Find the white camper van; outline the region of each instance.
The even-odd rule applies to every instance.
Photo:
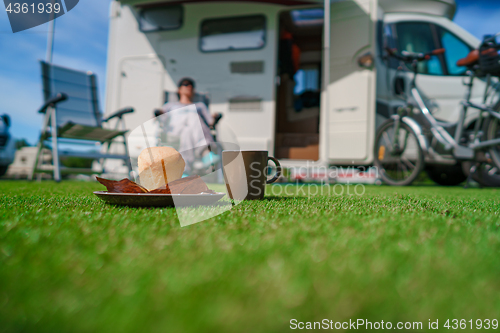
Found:
[[[288,0],[205,1],[199,0],[119,0],[111,3],[108,59],[106,111],[131,106],[137,111],[127,118],[127,128],[132,129],[152,118],[154,109],[176,98],[177,81],[185,76],[195,78],[197,91],[208,95],[210,112],[221,112],[224,116],[218,126],[218,138],[222,141],[236,141],[242,149],[265,149],[281,160],[284,166],[301,166],[314,161],[317,166],[340,165],[370,165],[373,161],[373,143],[377,124],[395,112],[396,106],[403,103],[400,90],[409,85],[410,76],[385,56],[384,47],[390,46],[417,52],[445,47],[447,52],[432,59],[419,69],[418,84],[422,91],[434,101],[436,117],[450,121],[458,118],[459,102],[465,91],[463,84],[465,69],[457,67],[454,63],[479,45],[479,40],[452,22],[456,7],[454,0],[346,0],[342,1]],[[480,99],[484,86],[478,82],[472,95]],[[472,122],[474,115],[471,111],[468,122]]]

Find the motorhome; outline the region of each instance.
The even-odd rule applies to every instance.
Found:
[[[111,2],[108,53],[106,111],[132,106],[136,111],[126,119],[129,130],[153,118],[153,110],[176,98],[177,83],[183,76],[196,79],[196,90],[208,97],[209,111],[223,113],[223,118],[218,126],[218,140],[237,143],[243,149],[263,149],[281,160],[284,166],[297,167],[305,165],[328,166],[332,165],[351,166],[370,165],[373,161],[373,143],[377,125],[390,116],[403,101],[401,97],[411,77],[400,64],[388,58],[383,48],[391,47],[420,53],[443,47],[446,52],[421,65],[417,84],[433,103],[436,118],[451,121],[458,119],[459,102],[465,91],[463,84],[466,68],[456,67],[456,62],[481,42],[452,21],[457,7],[454,0],[345,0],[341,1],[281,0],[212,1],[208,0],[121,0]],[[477,100],[483,93],[484,83],[478,81],[472,94]],[[470,113],[467,123],[473,122],[474,113]]]

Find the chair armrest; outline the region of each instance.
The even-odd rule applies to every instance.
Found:
[[[214,122],[212,126],[210,126],[211,129],[215,129],[215,127],[221,119],[224,116],[220,113],[218,113],[214,115]]]
[[[120,119],[121,119],[123,115],[134,112],[134,109],[129,107],[128,108],[124,108],[120,110],[119,110],[110,116],[102,120],[102,122],[106,122],[112,119],[117,117]]]
[[[60,93],[46,101],[44,105],[40,108],[38,112],[41,113],[45,113],[46,109],[50,106],[53,107],[58,103],[60,102],[68,99],[68,96],[64,93]]]
[[[154,112],[154,116],[156,117],[160,116],[165,113],[162,109],[155,109]]]

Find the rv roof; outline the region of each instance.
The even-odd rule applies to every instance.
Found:
[[[455,0],[379,0],[379,5],[385,12],[390,13],[417,13],[448,17],[450,20],[454,17],[456,10],[456,5]]]
[[[447,17],[451,20],[454,16],[456,11],[456,5],[455,0],[378,0],[379,4],[384,11],[390,13],[404,12],[407,13],[420,13]],[[290,6],[303,5],[309,5],[323,3],[325,0],[120,0],[120,2],[135,5],[142,8],[154,7],[167,5],[212,2],[255,2]],[[329,0],[332,2],[344,1],[342,0]]]
[[[158,0],[154,1],[150,0],[122,0],[119,2],[134,4],[138,7],[144,8],[161,6],[165,5],[182,4],[196,3],[211,2],[254,2],[272,4],[283,5],[287,6],[308,5],[315,4],[324,2],[321,0]]]

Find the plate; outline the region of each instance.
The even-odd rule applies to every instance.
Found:
[[[187,206],[210,205],[215,203],[225,196],[225,193],[218,192],[214,193],[188,194],[162,194],[140,193],[110,193],[106,191],[96,191],[92,192],[108,204],[132,206],[137,207],[170,207]]]

